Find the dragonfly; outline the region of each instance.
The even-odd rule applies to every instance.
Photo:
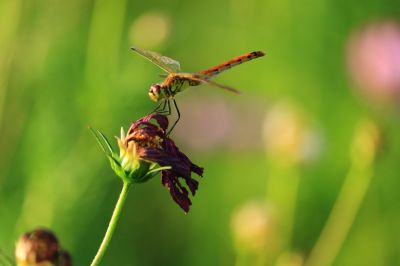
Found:
[[[181,116],[175,97],[179,93],[190,87],[197,86],[205,84],[231,92],[235,94],[240,94],[240,91],[229,86],[223,85],[213,81],[210,79],[223,72],[245,62],[264,56],[266,54],[261,51],[255,51],[238,56],[223,63],[196,73],[187,73],[181,72],[180,63],[173,59],[155,52],[135,47],[131,47],[132,50],[144,57],[167,73],[160,75],[165,78],[162,82],[151,85],[148,94],[151,100],[155,102],[160,102],[153,112],[162,113],[170,115],[171,113],[171,101],[172,101],[177,112],[177,119],[169,130],[168,134],[171,132],[178,122]]]

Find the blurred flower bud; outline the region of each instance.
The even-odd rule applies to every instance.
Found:
[[[131,43],[135,43],[136,45],[150,49],[158,46],[162,44],[168,37],[170,33],[171,29],[171,20],[169,15],[163,12],[155,11],[150,11],[138,17],[135,22],[131,26],[129,35]]]
[[[266,247],[268,241],[273,234],[274,228],[274,222],[271,216],[271,211],[263,205],[255,202],[251,202],[244,205],[234,212],[231,221],[231,227],[235,243],[240,250],[254,251],[256,252],[261,250]]]
[[[294,163],[312,158],[319,150],[319,140],[316,135],[308,128],[301,115],[294,107],[286,103],[278,103],[269,110],[265,117],[263,128],[263,133],[264,141],[267,153],[273,158],[283,161],[283,162]]]
[[[58,241],[55,235],[51,232],[47,230],[43,229],[38,229],[31,232],[26,233],[21,236],[17,243],[15,252],[16,260],[18,266],[67,266],[71,265],[71,259],[69,255],[66,251],[61,251]]]
[[[351,79],[360,90],[365,94],[375,100],[391,101],[400,95],[400,24],[394,21],[385,21],[367,25],[363,28],[352,33],[347,44],[347,63]]]
[[[374,122],[370,120],[363,120],[359,122],[359,123],[356,129],[351,149],[351,156],[353,161],[359,165],[368,165],[372,163],[375,157],[380,144],[380,134],[378,126]]]
[[[55,265],[62,266],[70,266],[72,265],[72,261],[71,257],[68,252],[64,250],[60,250],[59,253],[58,260],[58,264]]]

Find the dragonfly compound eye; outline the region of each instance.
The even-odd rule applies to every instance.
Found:
[[[151,86],[149,90],[149,96],[151,99],[152,100],[156,102],[159,100],[160,93],[161,89],[161,86],[159,84],[155,84]]]

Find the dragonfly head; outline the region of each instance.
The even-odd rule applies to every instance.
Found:
[[[148,93],[151,100],[153,100],[155,102],[159,101],[160,97],[161,87],[159,84],[155,84],[151,86]]]

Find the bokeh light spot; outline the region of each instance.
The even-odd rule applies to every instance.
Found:
[[[157,47],[163,43],[168,37],[170,33],[171,29],[171,20],[169,15],[163,12],[159,11],[150,11],[138,17],[132,24],[130,28],[130,34],[129,32],[130,41],[132,44],[149,49],[153,49]]]

